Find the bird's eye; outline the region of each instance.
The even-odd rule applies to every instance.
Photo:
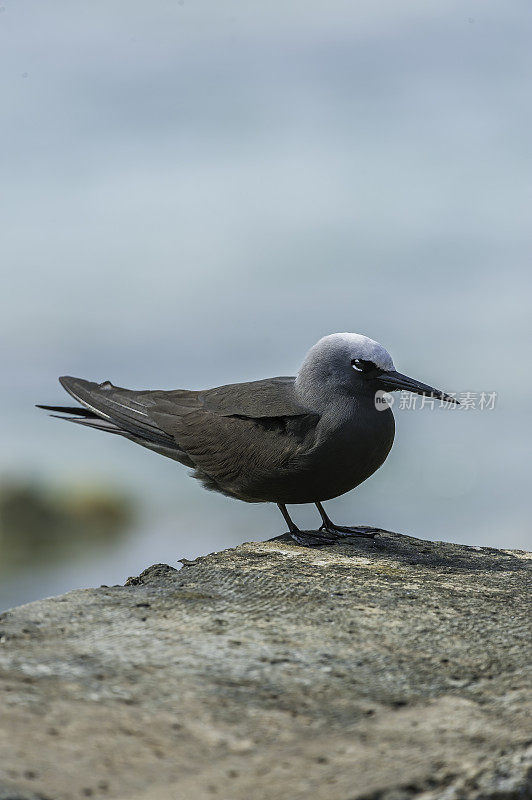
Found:
[[[371,361],[362,359],[353,359],[351,362],[352,367],[357,371],[362,372],[368,372],[373,370],[377,368],[375,364]]]

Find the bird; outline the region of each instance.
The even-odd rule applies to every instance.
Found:
[[[390,402],[385,401],[391,391],[403,390],[457,404],[456,398],[396,371],[391,355],[382,345],[365,335],[345,332],[326,335],[310,348],[295,376],[284,376],[220,386],[205,390],[132,390],[113,385],[109,380],[99,383],[65,375],[58,380],[79,406],[38,405],[59,418],[125,438],[193,469],[191,474],[207,488],[249,503],[276,503],[288,527],[288,533],[299,546],[318,546],[365,537],[373,538],[382,529],[365,526],[344,526],[333,523],[322,504],[355,488],[372,475],[385,461],[394,442],[395,424]],[[317,530],[301,530],[293,521],[286,506],[314,503],[322,521]]]

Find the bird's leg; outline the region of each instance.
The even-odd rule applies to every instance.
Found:
[[[278,507],[282,514],[288,526],[290,535],[295,542],[301,545],[310,547],[333,543],[336,537],[329,532],[321,529],[318,531],[301,531],[292,520],[286,508],[286,504],[278,503]]]
[[[289,514],[285,504],[277,503],[278,507],[282,514],[288,526],[290,534],[298,533],[300,531],[292,520]]]
[[[360,536],[373,539],[380,529],[364,526],[348,527],[350,526],[340,526],[333,523],[325,511],[322,504],[318,500],[315,504],[320,514],[322,521],[322,525],[319,530],[339,538]]]

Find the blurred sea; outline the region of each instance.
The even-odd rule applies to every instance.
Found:
[[[307,349],[324,334],[345,330],[365,333],[388,347],[399,370],[450,392],[498,392],[495,410],[396,410],[397,441],[384,467],[357,490],[329,504],[330,515],[342,522],[375,524],[420,537],[512,548],[530,548],[529,431],[530,362],[530,41],[532,18],[524,2],[379,3],[194,3],[140,2],[89,4],[6,2],[0,21],[2,295],[0,299],[0,331],[3,343],[0,481],[32,479],[59,485],[95,483],[132,493],[142,511],[129,535],[69,561],[19,569],[1,582],[0,608],[82,586],[119,583],[154,562],[168,562],[282,532],[285,526],[275,507],[247,505],[205,492],[180,466],[124,441],[47,418],[32,405],[68,401],[55,379],[69,373],[137,388],[196,388],[295,372]],[[298,520],[312,524],[311,509],[293,509]]]

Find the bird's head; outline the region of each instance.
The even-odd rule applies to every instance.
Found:
[[[336,333],[321,338],[309,351],[296,377],[296,387],[307,402],[330,400],[333,393],[340,393],[357,397],[365,395],[374,396],[378,390],[390,392],[397,390],[404,390],[453,402],[458,402],[440,390],[418,381],[396,371],[392,358],[386,349],[379,343],[361,334],[349,333]]]

